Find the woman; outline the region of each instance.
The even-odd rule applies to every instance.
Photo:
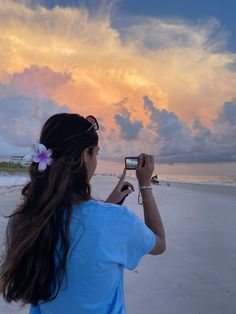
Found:
[[[149,223],[150,228],[136,215],[126,207],[113,204],[118,202],[126,195],[132,192],[133,187],[129,182],[124,182],[125,169],[116,187],[105,202],[99,201],[92,198],[89,182],[93,175],[97,165],[98,143],[98,136],[96,131],[99,127],[96,119],[92,116],[85,118],[77,114],[60,113],[52,116],[46,121],[41,131],[39,143],[34,146],[34,151],[26,157],[32,162],[29,168],[30,180],[22,190],[23,199],[21,203],[10,217],[7,228],[5,254],[1,264],[0,273],[0,288],[6,301],[19,301],[23,304],[31,304],[30,313],[60,314],[65,313],[73,314],[110,313],[121,314],[125,313],[125,304],[123,288],[123,268],[134,269],[138,264],[142,256],[149,253],[153,255],[160,254],[165,250],[165,242],[163,225],[150,188],[150,181],[154,166],[153,157],[145,154],[145,166],[141,167],[142,155],[140,158],[136,173],[139,184],[142,188],[143,203],[146,207],[145,220]],[[124,184],[129,185],[131,189],[121,191]]]

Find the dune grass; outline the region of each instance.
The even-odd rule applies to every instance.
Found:
[[[2,161],[4,162],[0,162],[0,172],[7,172],[12,174],[13,173],[26,173],[27,175],[28,171],[28,167],[24,166],[22,166],[19,164],[13,164],[8,162]]]

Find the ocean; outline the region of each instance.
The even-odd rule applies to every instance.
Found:
[[[231,175],[213,175],[193,174],[188,174],[184,173],[189,166],[190,165],[183,166],[178,168],[178,173],[171,173],[170,167],[165,167],[165,165],[161,165],[155,164],[155,169],[152,175],[157,175],[160,181],[175,182],[203,184],[214,185],[219,185],[236,187],[236,172]],[[102,160],[98,158],[97,168],[96,169],[95,174],[114,175],[118,176],[122,174],[124,166],[124,163],[115,161]],[[127,176],[135,177],[135,171],[131,170],[127,170]],[[0,157],[0,161],[9,161],[9,157]],[[5,174],[0,172],[0,176],[7,176]],[[176,168],[173,168],[174,171],[176,172]],[[20,175],[17,177],[24,176],[25,175]],[[168,171],[165,173],[166,168]],[[18,182],[21,182],[20,178]]]
[[[236,187],[236,175],[208,175],[174,174],[168,174],[164,173],[162,168],[160,172],[161,165],[155,164],[155,169],[153,175],[157,175],[159,180],[162,181],[176,182],[189,183],[216,185],[222,185],[227,186],[227,185]],[[106,174],[121,175],[122,171],[123,171],[124,165],[120,162],[109,161],[99,160],[97,165],[96,174]],[[135,171],[131,170],[127,170],[127,176],[135,177]]]

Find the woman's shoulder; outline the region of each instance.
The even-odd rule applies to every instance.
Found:
[[[116,215],[129,216],[133,216],[134,213],[125,206],[111,203],[107,203],[103,201],[99,200],[92,199],[80,204],[75,205],[75,207],[79,207],[82,211],[86,211],[90,212],[95,210],[97,211],[101,211],[105,214],[111,214],[115,213]]]

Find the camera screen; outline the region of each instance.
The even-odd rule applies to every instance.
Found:
[[[138,158],[136,157],[130,158],[132,157],[129,157],[125,159],[126,170],[127,169],[136,169],[138,162]]]

